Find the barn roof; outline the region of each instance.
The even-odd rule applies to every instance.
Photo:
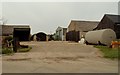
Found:
[[[68,30],[71,31],[73,30],[78,31],[90,31],[97,27],[97,26],[99,22],[97,21],[84,21],[72,20],[68,27]],[[74,27],[76,28],[73,28]]]
[[[105,14],[102,19],[98,25],[94,30],[96,30],[108,28],[114,29],[114,25],[116,25],[120,24],[120,15],[115,15],[109,14]]]
[[[62,30],[60,29],[67,30],[67,28],[65,28],[58,26],[59,27],[55,30],[57,31]]]
[[[11,25],[13,24],[7,25],[8,24],[4,25],[0,25],[0,29],[2,29],[2,35],[12,35],[13,33],[14,28],[30,28],[30,26],[28,25]]]
[[[106,14],[104,16],[108,17],[111,21],[117,24],[119,23],[120,25],[120,15],[116,15]]]

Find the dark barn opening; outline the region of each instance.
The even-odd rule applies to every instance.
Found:
[[[46,41],[46,34],[42,32],[36,34],[37,38],[36,37],[37,41]]]
[[[79,36],[79,31],[70,31],[66,33],[66,40],[69,41],[73,41],[77,42],[81,39],[79,39],[80,34]]]
[[[117,24],[114,26],[114,30],[116,33],[118,39],[120,39],[120,22],[119,24]]]
[[[30,39],[30,28],[14,28],[13,37],[18,39],[20,41],[29,41]]]
[[[30,28],[14,28],[13,35],[13,51],[16,52],[17,52],[17,49],[21,47],[23,46],[21,44],[20,46],[20,41],[29,41],[30,39]],[[28,47],[27,45],[26,47]]]
[[[33,41],[33,39],[35,35],[35,34],[30,37],[30,41]]]

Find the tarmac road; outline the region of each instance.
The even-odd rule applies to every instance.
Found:
[[[3,55],[2,58],[3,58],[2,61],[3,62],[2,65],[3,66],[2,69],[3,73],[118,73],[118,61],[116,60],[107,59],[103,58],[103,56],[101,52],[96,48],[95,48],[91,45],[84,45],[77,43],[64,42],[58,41],[53,41],[49,42],[23,42],[20,44],[26,44],[32,47],[33,48],[29,51],[31,52],[21,53],[16,53],[13,55]]]

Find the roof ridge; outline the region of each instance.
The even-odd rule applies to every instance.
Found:
[[[100,22],[98,21],[91,21],[79,20],[71,20],[72,23],[72,21],[77,22]]]

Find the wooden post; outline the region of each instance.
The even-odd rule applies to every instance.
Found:
[[[18,42],[18,38],[14,37],[13,40],[13,51],[16,52],[17,52]]]

